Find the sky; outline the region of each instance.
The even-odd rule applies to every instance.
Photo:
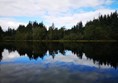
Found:
[[[20,24],[27,25],[29,21],[37,21],[38,23],[43,22],[47,28],[53,24],[51,23],[54,23],[56,27],[60,28],[60,27],[64,26],[68,29],[72,27],[72,26],[77,24],[78,22],[82,21],[84,26],[88,21],[95,19],[93,18],[98,18],[98,16],[106,14],[110,14],[110,13],[115,11],[118,10],[118,0],[0,0],[0,25],[5,32],[8,28],[8,27],[16,29],[19,25]]]

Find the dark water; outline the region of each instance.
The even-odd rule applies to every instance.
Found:
[[[118,83],[118,44],[116,43],[46,43],[22,42],[12,43],[14,42],[10,42],[8,43],[1,43],[0,46],[0,83]]]

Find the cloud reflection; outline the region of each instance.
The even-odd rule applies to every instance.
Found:
[[[82,59],[78,58],[76,54],[74,54],[70,51],[66,51],[66,52],[65,56],[60,53],[56,54],[54,60],[52,57],[47,54],[47,57],[46,55],[44,61],[45,63],[49,63],[62,62],[66,62],[70,63],[68,62],[78,65],[83,65],[95,67],[100,68],[110,68],[110,66],[108,65],[99,65],[97,61],[94,62],[92,59],[88,59],[85,55],[85,53],[83,54]]]
[[[2,60],[3,62],[6,61],[4,62],[9,61],[13,61],[15,59],[20,58],[20,56],[18,52],[16,51],[9,52],[7,49],[4,49],[3,53],[2,51],[3,59]]]
[[[43,64],[37,63],[39,64],[31,63],[26,63],[22,64],[23,63],[19,64],[5,64],[0,66],[1,70],[0,72],[1,76],[0,74],[1,83],[10,83],[8,82],[17,83],[15,82],[20,83],[35,83],[33,82],[37,83],[41,82],[42,83],[48,83],[46,82],[51,83],[87,83],[85,82],[92,83],[103,83],[110,82],[114,81],[114,83],[117,83],[118,79],[117,78],[118,74],[117,73],[118,70],[114,72],[112,72],[112,69],[104,70],[100,70],[96,68],[84,66],[71,65],[67,63],[65,67],[64,65],[63,67],[58,64],[54,63],[47,64],[41,63]],[[76,72],[72,72],[75,70],[76,70]],[[115,76],[116,76],[116,78],[112,77]],[[108,80],[108,81],[106,80],[107,78]],[[74,69],[75,68],[77,69]]]
[[[59,62],[72,63],[76,65],[82,65],[94,67],[101,68],[110,68],[110,66],[108,65],[99,65],[99,64],[96,60],[95,63],[92,59],[88,59],[85,55],[85,52],[83,55],[81,60],[78,56],[77,58],[77,55],[72,53],[72,52],[68,50],[64,51],[66,52],[65,55],[62,54],[58,52],[58,54],[55,54],[55,58],[53,60],[52,56],[49,55],[49,51],[47,51],[47,52],[43,59],[43,63],[54,63]],[[17,51],[12,52],[14,51],[10,52],[6,49],[5,48],[2,54],[3,56],[2,62],[12,62],[10,61],[14,62],[18,62],[18,61],[22,62],[24,58],[25,59],[29,59],[25,57],[28,55],[22,56],[21,57]],[[38,61],[42,62],[42,59],[40,58],[38,58]]]
[[[65,53],[66,51],[65,55],[63,55],[60,53],[59,52],[56,54],[54,60],[51,55],[50,57],[48,50],[43,60],[40,57],[36,62],[37,63],[30,61],[27,63],[16,63],[14,61],[18,61],[23,59],[24,58],[20,59],[21,58],[17,51],[11,52],[9,54],[8,50],[5,49],[2,54],[3,56],[3,61],[7,62],[8,60],[9,62],[13,61],[14,63],[4,64],[0,64],[0,75],[1,83],[10,83],[8,82],[15,83],[40,83],[38,82],[45,83],[82,83],[87,83],[85,82],[92,83],[108,83],[112,82],[117,83],[118,79],[117,80],[118,74],[117,75],[118,69],[115,70],[115,71],[111,68],[106,67],[108,66],[102,66],[105,68],[101,69],[97,68],[98,66],[97,62],[93,63],[93,60],[87,59],[87,58],[84,53],[82,59],[79,58],[74,54],[70,51],[66,50]],[[24,59],[26,57],[25,55]],[[42,62],[40,61],[42,60]]]

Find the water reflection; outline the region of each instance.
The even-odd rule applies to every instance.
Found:
[[[38,58],[42,58],[42,60],[45,56],[46,57],[48,51],[48,55],[52,57],[53,59],[57,59],[54,57],[57,55],[64,55],[62,56],[68,55],[72,55],[72,54],[76,56],[77,57],[79,58],[77,59],[81,59],[83,60],[85,56],[86,58],[86,59],[90,61],[91,60],[94,64],[98,64],[99,66],[102,65],[106,65],[110,66],[109,65],[115,68],[117,68],[118,64],[118,51],[117,53],[118,48],[118,44],[116,43],[47,43],[39,42],[41,43],[37,42],[39,43],[30,42],[26,43],[27,42],[20,42],[20,45],[17,41],[17,43],[4,43],[0,44],[0,60],[3,61],[6,59],[15,58],[19,57],[19,55],[21,56],[25,56],[29,57],[30,60],[37,60]],[[71,57],[69,58],[71,58],[75,57],[73,56]],[[65,61],[66,59],[66,58],[64,59]],[[59,59],[62,60],[63,60],[63,59]]]
[[[32,42],[12,42],[10,43],[1,43],[0,46],[0,61],[1,59],[0,66],[0,83],[48,83],[87,83],[85,82],[92,83],[117,83],[118,81],[118,68],[117,70],[118,64],[118,51],[117,53],[118,48],[118,44],[116,43],[46,43],[40,42],[36,43]]]

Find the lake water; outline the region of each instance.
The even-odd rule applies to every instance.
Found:
[[[27,42],[10,42],[8,43],[1,43],[0,46],[0,83],[118,83],[118,44],[116,43],[45,43],[39,42],[41,43]]]

